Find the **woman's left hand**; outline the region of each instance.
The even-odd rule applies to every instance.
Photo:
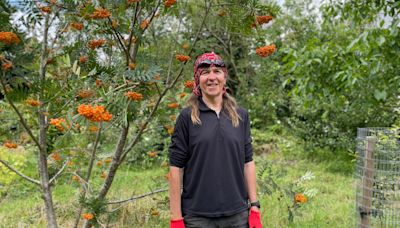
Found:
[[[253,206],[250,210],[249,217],[249,228],[262,228],[260,212],[258,208],[255,207],[254,209]]]

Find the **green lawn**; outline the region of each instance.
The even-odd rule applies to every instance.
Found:
[[[305,182],[306,189],[315,189],[316,194],[298,209],[292,224],[288,224],[288,211],[287,206],[291,204],[292,199],[285,197],[279,199],[281,192],[274,192],[270,194],[263,194],[259,196],[262,203],[262,219],[265,227],[352,227],[355,223],[355,190],[353,186],[353,167],[347,155],[336,155],[329,151],[319,150],[309,153],[304,151],[301,146],[284,137],[261,134],[258,139],[275,137],[273,149],[267,153],[259,153],[255,158],[259,170],[267,160],[275,172],[274,179],[280,186],[288,186],[308,171],[312,172],[314,178]],[[0,199],[0,227],[45,227],[45,219],[43,203],[39,195],[34,188],[19,178],[10,187],[7,194]],[[168,227],[169,212],[168,207],[168,196],[167,191],[123,204],[109,206],[107,216],[101,216],[101,222],[119,227]],[[125,166],[118,172],[112,188],[108,196],[111,201],[129,198],[133,196],[140,195],[158,189],[167,188],[167,182],[164,176],[168,169],[155,164],[152,168],[144,169],[132,166]],[[60,227],[69,227],[73,224],[77,201],[79,195],[78,184],[71,180],[71,174],[67,172],[58,182],[53,192]],[[96,166],[91,183],[93,188],[98,188],[103,180],[98,175],[100,171]],[[27,173],[34,173],[34,168],[27,167]],[[265,144],[256,139],[255,144]],[[260,148],[255,146],[256,151]],[[264,189],[260,188],[260,193]]]

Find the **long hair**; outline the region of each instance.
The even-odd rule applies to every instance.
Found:
[[[237,111],[237,103],[235,99],[227,93],[226,92],[223,96],[222,112],[223,111],[227,112],[228,115],[231,120],[234,127],[238,127],[239,123],[239,120],[242,120]],[[187,106],[192,108],[191,109],[191,119],[193,124],[196,125],[201,125],[200,115],[199,108],[199,97],[192,93],[187,102]]]

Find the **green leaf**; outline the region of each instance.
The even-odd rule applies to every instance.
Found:
[[[374,95],[375,99],[379,101],[382,100],[386,100],[387,96],[387,93],[384,89],[383,91],[375,90]]]
[[[385,37],[381,36],[379,36],[379,38],[377,40],[378,46],[382,46],[382,45],[385,41]]]
[[[75,73],[78,77],[80,74],[80,72],[81,68],[82,67],[78,66],[76,72]]]
[[[76,60],[73,65],[72,67],[72,71],[75,73],[77,69],[78,65],[78,61]]]
[[[96,74],[97,72],[96,67],[92,69],[88,74],[88,76],[92,76]]]

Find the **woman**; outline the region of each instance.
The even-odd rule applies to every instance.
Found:
[[[221,57],[212,52],[203,54],[197,58],[194,67],[194,83],[193,93],[189,99],[187,108],[183,109],[177,119],[169,152],[170,164],[170,196],[171,228],[194,227],[200,227],[211,228],[215,227],[262,228],[259,211],[260,205],[257,200],[255,164],[252,158],[252,151],[249,118],[247,111],[237,106],[235,101],[226,91],[225,87],[227,79],[227,69]],[[183,192],[180,191],[183,184]]]

